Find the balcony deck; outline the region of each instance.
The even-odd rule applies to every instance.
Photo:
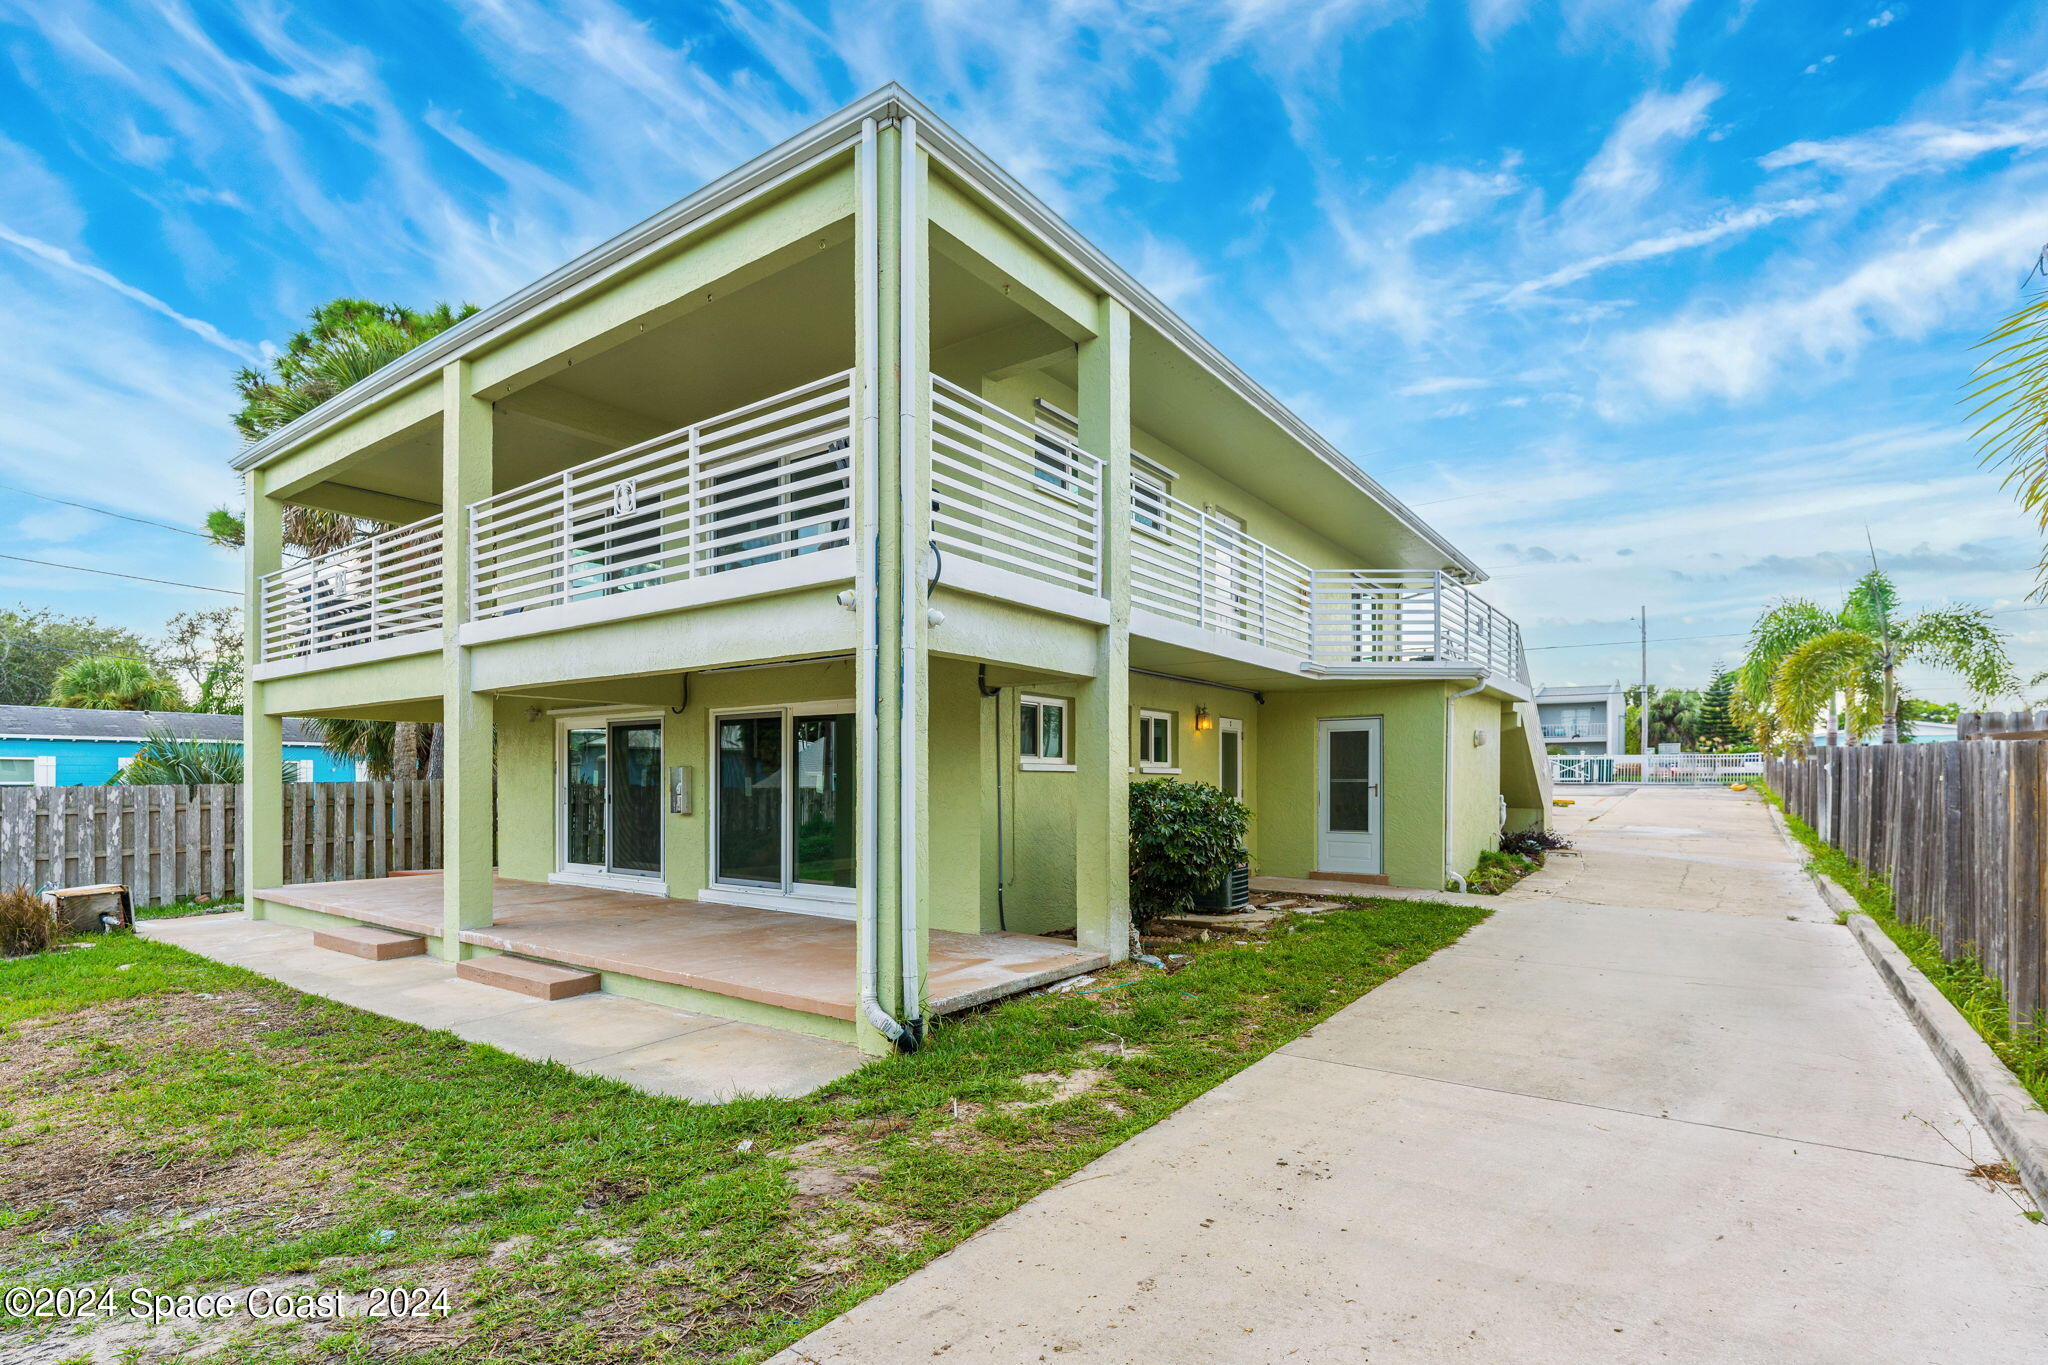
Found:
[[[494,924],[462,933],[463,942],[525,957],[658,982],[850,1022],[858,1006],[854,923],[829,917],[502,878],[494,884]],[[1108,959],[1067,941],[1013,933],[975,934],[933,930],[928,937],[929,1007],[934,1014],[951,1013],[1102,966]],[[435,874],[304,884],[255,891],[257,899],[416,934],[440,936],[443,877]]]

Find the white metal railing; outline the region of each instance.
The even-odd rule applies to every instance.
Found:
[[[264,662],[303,658],[317,653],[439,629],[443,621],[442,517],[438,515],[374,534],[340,549],[298,562],[263,576],[260,583],[261,657]]]
[[[1303,563],[1246,534],[1241,526],[1134,480],[1131,502],[1132,531],[1131,572],[1133,605],[1193,626],[1306,657],[1312,656],[1312,571]]]
[[[1554,755],[1549,758],[1552,779],[1555,784],[1692,785],[1727,785],[1763,775],[1763,756],[1756,753],[1714,754],[1685,753],[1640,755]]]
[[[1489,672],[1529,681],[1519,624],[1442,571],[1315,570],[1313,576],[1314,660],[1322,664],[1460,662],[1483,664]]]
[[[1092,595],[1100,591],[1101,461],[1060,432],[1021,419],[941,377],[932,376],[932,464],[933,538],[943,550],[995,567]]]
[[[761,565],[848,544],[852,534],[852,373],[846,370],[470,504],[472,618],[481,620]]]
[[[1132,605],[1187,624],[1276,649],[1325,665],[1448,662],[1479,663],[1490,672],[1529,680],[1518,625],[1444,572],[1315,569],[1245,533],[1236,522],[1205,511],[1133,479]]]

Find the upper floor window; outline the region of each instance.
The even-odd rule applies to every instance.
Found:
[[[1134,528],[1163,533],[1167,531],[1172,473],[1156,463],[1134,452],[1132,458],[1131,483],[1131,517]]]

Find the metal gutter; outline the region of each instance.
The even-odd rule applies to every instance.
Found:
[[[700,227],[857,144],[866,120],[884,126],[906,118],[917,121],[928,156],[999,205],[1099,287],[1110,293],[1341,476],[1386,509],[1474,583],[1486,580],[1485,572],[1249,376],[1144,287],[901,86],[892,82],[845,107],[675,204],[436,337],[244,451],[232,463],[239,471],[258,467],[446,363],[473,353],[537,310],[589,288],[628,267],[684,229]]]

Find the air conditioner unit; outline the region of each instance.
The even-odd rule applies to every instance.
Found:
[[[1248,908],[1250,891],[1249,882],[1250,873],[1248,861],[1240,861],[1229,872],[1198,894],[1195,899],[1195,910],[1209,912],[1234,912]]]

